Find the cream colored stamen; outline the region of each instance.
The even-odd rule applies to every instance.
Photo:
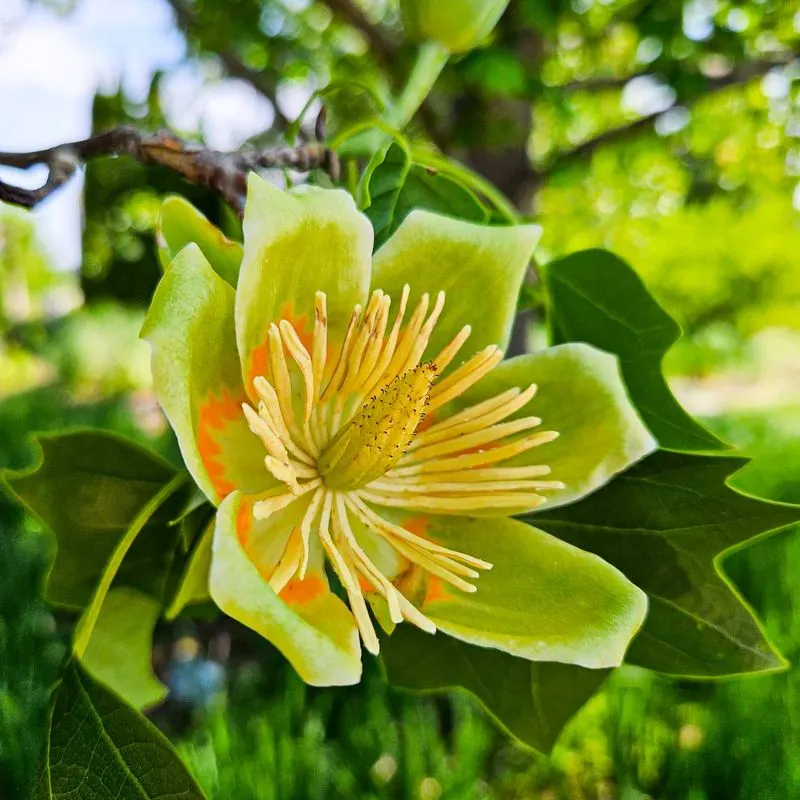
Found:
[[[248,427],[265,445],[265,468],[278,486],[253,504],[254,518],[263,520],[303,497],[307,506],[299,526],[293,530],[268,580],[277,593],[295,579],[305,579],[314,552],[326,555],[344,589],[365,648],[376,654],[379,643],[366,600],[384,599],[393,623],[408,621],[431,633],[437,628],[419,609],[430,577],[440,580],[455,590],[472,593],[480,588],[474,581],[491,563],[446,547],[387,518],[389,507],[412,515],[432,513],[440,514],[521,513],[542,505],[546,493],[565,488],[561,481],[546,479],[551,469],[545,465],[517,465],[511,460],[558,437],[555,431],[533,431],[542,421],[525,411],[536,392],[536,385],[514,388],[455,411],[422,430],[416,430],[427,413],[440,413],[488,374],[503,357],[499,347],[488,346],[454,368],[450,368],[472,332],[465,325],[432,360],[422,363],[445,305],[445,294],[422,295],[406,321],[411,291],[405,286],[392,321],[392,298],[377,289],[364,306],[356,305],[340,346],[329,338],[326,294],[315,294],[313,332],[308,347],[291,321],[283,319],[270,326],[267,336],[270,376],[254,378],[258,406],[242,405]],[[369,537],[388,543],[398,556],[391,574],[385,573],[365,545]]]

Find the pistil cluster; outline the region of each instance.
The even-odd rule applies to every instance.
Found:
[[[492,564],[440,545],[392,521],[389,508],[400,512],[470,515],[490,511],[512,514],[533,510],[545,500],[541,492],[563,488],[562,482],[542,479],[551,472],[546,465],[513,466],[508,460],[558,437],[555,431],[537,431],[542,421],[535,416],[510,417],[530,403],[537,386],[513,388],[447,416],[442,412],[497,365],[503,354],[497,346],[487,346],[444,376],[470,335],[470,326],[463,327],[432,361],[421,362],[444,306],[445,294],[440,292],[433,303],[426,293],[405,322],[410,290],[406,285],[390,326],[391,297],[377,289],[365,307],[355,306],[342,345],[329,348],[325,293],[316,293],[315,320],[310,346],[304,344],[291,322],[284,319],[268,329],[269,375],[254,378],[259,407],[242,406],[251,430],[261,439],[266,450],[265,465],[279,486],[252,506],[255,518],[264,519],[302,497],[308,504],[299,526],[293,530],[268,582],[278,593],[292,580],[305,578],[311,548],[319,541],[345,590],[366,649],[377,654],[378,642],[364,594],[376,593],[385,599],[392,622],[409,621],[432,633],[435,626],[409,598],[409,574],[431,575],[464,592],[477,591],[473,580]],[[374,536],[391,546],[404,569],[387,577],[365,550],[363,535]]]

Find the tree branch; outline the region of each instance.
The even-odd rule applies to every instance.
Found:
[[[277,102],[277,81],[265,72],[252,69],[242,62],[233,50],[226,48],[211,51],[219,58],[229,75],[245,81],[270,102],[274,109],[276,126],[284,130],[291,124],[289,119],[282,113]],[[200,26],[195,13],[180,0],[166,0],[174,13],[178,27],[182,30],[188,41],[189,34]]]
[[[25,189],[0,181],[0,200],[27,208],[33,208],[67,182],[81,165],[91,159],[103,156],[127,156],[145,164],[161,165],[190,181],[218,192],[241,217],[244,207],[247,175],[251,170],[269,168],[290,168],[305,172],[317,167],[325,169],[334,180],[338,179],[339,166],[337,156],[321,142],[310,142],[294,148],[286,147],[235,152],[220,152],[189,143],[168,132],[142,134],[132,127],[125,126],[110,130],[87,139],[29,153],[0,153],[0,165],[26,169],[37,164],[46,164],[49,170],[47,180],[40,188]]]
[[[650,128],[658,117],[670,109],[680,106],[692,106],[704,98],[729,87],[743,84],[757,77],[761,77],[774,68],[786,66],[788,62],[784,60],[773,60],[752,62],[732,71],[726,75],[715,78],[708,78],[704,89],[689,97],[676,99],[668,108],[648,115],[624,125],[604,132],[571,149],[558,154],[552,162],[544,169],[535,172],[538,185],[550,174],[560,168],[566,162],[591,156],[597,149],[607,144],[621,141],[636,135]]]
[[[571,81],[562,85],[549,87],[556,91],[567,92],[590,91],[625,87],[629,82],[637,78],[648,77],[670,83],[672,79],[658,72],[642,71],[619,77],[603,76]],[[709,78],[698,74],[696,78],[707,81],[709,90],[713,91],[728,85],[742,83],[753,77],[762,75],[773,68],[785,66],[789,61],[788,57],[783,59],[761,60],[746,63],[721,76]]]
[[[362,11],[349,0],[323,0],[333,13],[365,36],[376,59],[392,77],[397,66],[396,62],[397,48],[394,43],[387,35],[385,31],[376,25],[372,24]]]

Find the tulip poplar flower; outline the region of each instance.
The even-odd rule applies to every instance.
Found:
[[[283,193],[253,174],[249,181],[242,264],[233,288],[229,273],[215,272],[213,253],[190,243],[171,262],[155,294],[142,335],[152,343],[154,386],[194,480],[218,508],[210,542],[209,594],[224,612],[261,634],[282,651],[305,681],[317,685],[350,684],[361,678],[361,647],[378,654],[381,628],[388,636],[399,623],[533,660],[550,660],[601,668],[619,664],[646,611],[645,595],[612,566],[512,516],[579,500],[652,450],[654,442],[629,403],[614,357],[583,344],[570,344],[503,361],[519,288],[540,232],[538,226],[486,227],[419,210],[409,214],[389,241],[373,255],[373,229],[345,191],[305,187]]]

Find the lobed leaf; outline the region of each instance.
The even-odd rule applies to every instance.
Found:
[[[695,677],[717,677],[782,669],[786,665],[748,606],[720,568],[725,554],[746,544],[752,538],[800,521],[800,507],[745,496],[727,486],[727,477],[746,463],[746,459],[664,452],[660,450],[574,506],[546,509],[527,518],[531,523],[611,563],[649,595],[650,609],[645,624],[628,651],[627,662],[668,674]]]
[[[680,335],[680,327],[656,302],[632,268],[613,254],[602,250],[588,250],[570,255],[547,264],[543,271],[550,302],[550,321],[554,343],[585,342],[617,355],[631,399],[662,448],[686,451],[726,450],[727,446],[690,416],[680,405],[669,388],[661,372],[661,360]]]

